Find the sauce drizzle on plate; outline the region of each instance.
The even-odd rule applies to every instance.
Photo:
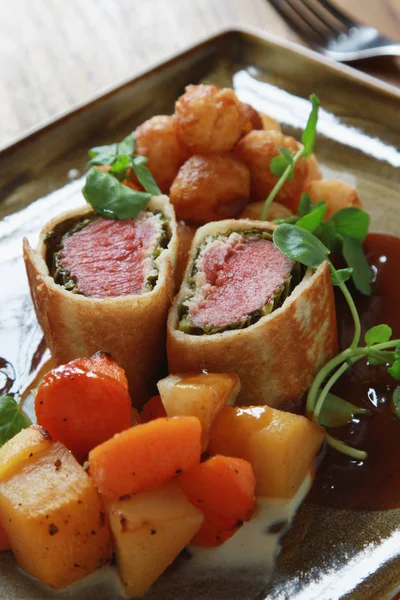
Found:
[[[316,503],[336,507],[367,509],[387,509],[400,507],[400,420],[395,417],[391,409],[393,391],[399,384],[387,372],[384,366],[367,366],[366,360],[362,360],[336,385],[333,391],[347,400],[371,410],[371,414],[356,419],[347,426],[332,430],[333,434],[349,444],[367,451],[369,456],[365,462],[352,460],[329,449],[319,468],[309,499]],[[400,337],[400,279],[398,273],[400,257],[400,238],[385,234],[372,233],[368,235],[365,245],[366,254],[373,271],[372,295],[366,298],[351,288],[360,316],[363,334],[372,326],[385,323],[392,327],[394,338]],[[337,316],[340,346],[345,348],[351,342],[353,331],[351,316],[339,291],[336,295]]]

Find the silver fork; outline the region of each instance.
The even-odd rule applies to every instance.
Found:
[[[379,56],[400,56],[400,44],[393,41],[383,36],[374,28],[358,24],[343,13],[328,0],[270,0],[270,2],[280,14],[289,24],[308,44],[327,56],[341,62],[349,62]]]

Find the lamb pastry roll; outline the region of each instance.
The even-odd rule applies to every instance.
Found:
[[[167,329],[167,352],[170,373],[179,373],[208,369],[214,372],[237,372],[241,384],[238,405],[267,404],[275,407],[297,401],[309,387],[317,370],[337,352],[337,335],[334,299],[328,264],[324,263],[317,270],[307,269],[283,255],[272,242],[273,224],[242,219],[209,223],[198,229],[194,237],[182,286],[170,310]]]
[[[24,256],[31,294],[38,319],[53,357],[59,365],[78,357],[91,356],[94,352],[102,350],[110,353],[114,359],[126,372],[133,404],[138,408],[151,396],[165,359],[166,320],[174,289],[174,273],[177,251],[177,237],[174,210],[166,195],[152,198],[144,210],[133,220],[115,220],[100,217],[86,207],[64,213],[52,220],[42,229],[37,249],[33,250],[24,238]]]

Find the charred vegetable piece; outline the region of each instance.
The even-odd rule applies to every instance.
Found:
[[[201,440],[201,426],[198,418],[181,416],[173,418],[160,418],[145,424],[138,425],[119,434],[93,449],[89,455],[90,473],[96,486],[101,493],[111,499],[148,490],[157,487],[169,479],[193,467],[200,462]]]
[[[89,358],[78,359],[55,369],[45,376],[39,387],[35,400],[35,409],[38,423],[48,430],[54,440],[62,441],[73,453],[78,460],[84,460],[91,449],[131,426],[131,401],[128,391],[128,384],[124,372],[107,353],[100,352]],[[139,416],[135,411],[134,420],[139,423]]]
[[[26,429],[6,444],[12,446],[10,454],[14,463],[8,477],[0,481],[0,519],[8,536],[11,548],[21,568],[47,585],[56,589],[61,589],[82,578],[107,562],[111,556],[111,539],[102,504],[90,478],[68,450],[60,442],[50,443],[37,452],[37,440],[32,438],[32,454],[26,458],[27,442]],[[18,465],[14,462],[18,455],[23,458]],[[21,453],[17,452],[21,442]]]
[[[240,383],[237,375],[233,373],[222,373],[222,374],[203,372],[204,373],[170,375],[157,383],[167,416],[172,417],[184,415],[198,417],[202,427],[202,451],[206,451],[208,444],[208,436],[211,425],[215,417],[225,404],[233,404],[240,389]]]
[[[192,539],[203,523],[203,514],[190,503],[176,482],[170,481],[155,489],[119,500],[108,501],[107,505],[113,536],[118,568],[126,595],[134,598],[144,593]]]

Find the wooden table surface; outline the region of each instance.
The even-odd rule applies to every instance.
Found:
[[[252,25],[287,39],[303,43],[282,20],[267,0],[0,0],[0,147],[27,133],[29,129],[92,98],[96,95],[190,45],[215,33],[222,28],[237,24]],[[338,4],[359,20],[376,28],[400,42],[400,0],[334,0]],[[383,58],[364,64],[363,70],[400,86],[400,60]]]

